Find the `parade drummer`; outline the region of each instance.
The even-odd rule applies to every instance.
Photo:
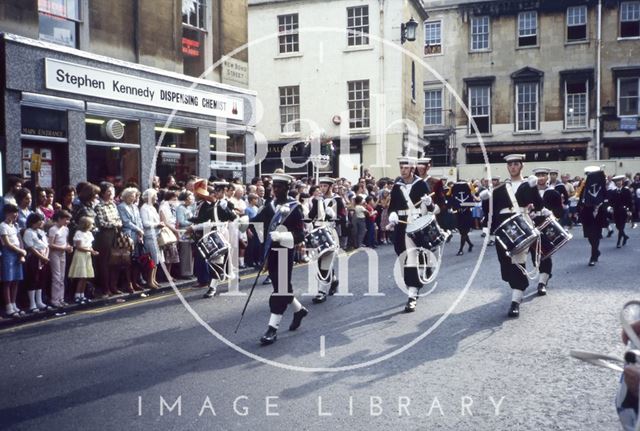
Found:
[[[309,213],[309,217],[312,221],[313,228],[322,227],[326,228],[334,239],[339,245],[339,239],[335,227],[335,223],[338,214],[344,211],[344,204],[339,196],[333,193],[333,185],[336,181],[332,178],[326,177],[320,177],[318,180],[318,191],[317,196],[312,197],[311,206]],[[318,270],[316,276],[319,282],[318,294],[313,299],[313,303],[322,303],[326,301],[327,295],[332,295],[336,292],[338,284],[338,280],[335,274],[334,264],[337,254],[337,250],[332,250],[324,253],[318,259]]]
[[[267,330],[260,340],[261,344],[268,345],[276,341],[278,328],[287,306],[291,304],[294,312],[292,322],[288,329],[292,331],[298,329],[302,320],[308,313],[307,309],[294,297],[291,279],[294,260],[294,246],[304,241],[304,226],[303,213],[300,205],[296,200],[287,195],[294,178],[284,173],[275,173],[271,175],[273,199],[269,200],[253,220],[254,226],[262,225],[261,231],[264,232],[264,242],[265,258],[269,275],[273,285],[273,292],[269,298],[270,316]],[[284,279],[280,278],[279,265],[279,256],[285,259],[286,275]]]
[[[528,207],[541,200],[535,189],[538,180],[535,176],[531,176],[525,180],[522,176],[523,163],[525,158],[525,154],[511,154],[504,157],[509,175],[505,181],[504,185],[493,189],[491,194],[487,189],[480,193],[480,199],[486,200],[492,197],[492,205],[493,209],[491,231],[495,233],[496,229],[505,221],[516,214],[522,214],[529,222],[527,211]],[[512,290],[512,298],[507,317],[518,317],[520,313],[520,304],[524,296],[524,292],[529,284],[526,272],[526,261],[528,250],[522,252],[509,257],[502,244],[498,243],[495,247],[500,264],[502,280],[507,282]]]
[[[542,167],[533,170],[533,173],[538,179],[536,188],[543,201],[535,203],[530,214],[535,226],[539,228],[547,219],[551,214],[559,220],[563,214],[562,196],[557,190],[548,183],[550,169]],[[540,262],[539,267],[539,278],[537,288],[537,292],[539,296],[544,296],[547,292],[546,290],[548,282],[552,275],[552,258],[550,256]],[[536,262],[537,257],[535,247],[531,247],[532,261]]]
[[[400,173],[391,191],[389,210],[389,222],[395,226],[393,240],[395,253],[400,257],[406,250],[406,255],[402,264],[404,281],[408,290],[408,299],[405,308],[405,312],[415,312],[419,290],[423,285],[423,281],[431,275],[431,268],[426,265],[425,276],[419,275],[421,270],[419,266],[421,252],[417,248],[414,242],[406,234],[406,225],[419,217],[434,210],[427,183],[415,174],[416,158],[404,157],[398,157]]]

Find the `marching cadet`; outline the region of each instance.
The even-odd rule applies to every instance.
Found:
[[[483,216],[482,225],[482,230],[485,235],[489,235],[489,239],[488,246],[493,246],[495,243],[495,234],[491,230],[488,224],[489,216],[489,199],[482,201],[481,205],[482,205]],[[492,189],[496,188],[500,183],[500,176],[492,176],[491,181],[492,185]]]
[[[586,177],[576,191],[578,199],[578,211],[583,230],[584,237],[588,239],[591,247],[591,254],[588,266],[595,266],[600,255],[599,244],[602,237],[602,229],[608,226],[607,213],[605,204],[607,200],[606,191],[606,178],[604,173],[599,166],[587,166],[584,170]]]
[[[406,234],[407,224],[434,209],[427,184],[424,180],[414,174],[416,163],[415,158],[407,157],[399,157],[400,175],[392,188],[389,207],[389,222],[395,226],[393,239],[395,252],[399,256],[407,250],[406,258],[403,263],[404,273],[404,281],[408,288],[408,300],[404,310],[409,313],[415,311],[419,289],[423,287],[419,271],[420,253],[415,244]],[[426,276],[431,275],[431,268],[426,267]]]
[[[429,187],[429,182],[428,182],[431,177],[428,173],[431,166],[431,158],[421,157],[416,160],[416,175],[426,182],[429,189],[429,194],[431,191]]]
[[[537,189],[542,201],[534,202],[533,209],[530,214],[535,226],[539,228],[547,219],[551,215],[555,216],[559,220],[563,213],[562,198],[561,194],[553,187],[548,184],[548,177],[550,170],[547,168],[535,168],[532,173],[537,177]],[[552,260],[550,256],[540,262],[539,269],[539,278],[537,288],[537,292],[539,296],[544,296],[547,292],[546,290],[548,282],[552,275]],[[533,263],[536,261],[536,250],[532,247],[531,251]]]
[[[526,209],[531,205],[539,202],[541,198],[535,189],[538,180],[535,176],[531,176],[525,180],[522,176],[523,162],[525,158],[525,154],[511,154],[504,157],[510,177],[505,182],[502,186],[493,189],[491,195],[488,190],[481,192],[480,199],[487,200],[493,195],[492,204],[493,208],[491,232],[495,232],[502,223],[514,215],[521,213],[526,219],[528,215]],[[500,264],[502,280],[509,283],[512,290],[512,299],[508,313],[508,317],[519,317],[519,307],[529,283],[525,270],[526,259],[528,250],[510,257],[500,242],[495,247]]]
[[[192,220],[193,224],[187,228],[187,233],[193,233],[196,243],[213,229],[216,229],[225,240],[229,242],[228,231],[225,227],[228,222],[234,221],[238,217],[234,210],[233,205],[225,199],[225,192],[229,183],[222,181],[213,181],[213,194],[209,193],[206,180],[202,179],[194,182],[194,193],[196,197],[196,207]],[[201,286],[208,284],[209,287],[203,298],[212,298],[217,290],[217,285],[228,277],[228,266],[229,258],[228,253],[218,257],[215,261],[208,261],[196,249],[194,261],[194,271]]]
[[[456,225],[461,237],[460,246],[456,256],[464,255],[463,251],[464,245],[468,243],[468,252],[472,251],[474,245],[470,242],[469,233],[473,226],[473,221],[472,208],[475,204],[474,193],[471,185],[465,181],[458,181],[452,186],[450,199],[456,220]]]
[[[333,178],[325,177],[318,178],[319,187],[319,195],[312,198],[309,217],[312,221],[314,228],[319,227],[326,227],[338,245],[339,239],[335,227],[336,216],[344,210],[344,205],[339,197],[333,193],[332,188],[335,181]],[[328,251],[318,258],[318,272],[316,275],[320,285],[318,291],[318,295],[313,298],[313,303],[322,303],[326,301],[327,295],[332,295],[337,291],[338,281],[333,267],[338,250],[333,251]]]
[[[633,203],[632,194],[630,190],[624,184],[626,177],[625,175],[619,175],[612,178],[612,180],[615,184],[615,188],[613,190],[609,190],[608,197],[609,204],[610,206],[608,210],[613,217],[618,233],[617,248],[620,248],[626,244],[629,238],[624,231],[627,220],[632,208]]]
[[[273,292],[269,299],[270,317],[267,330],[260,340],[262,345],[269,345],[276,341],[278,328],[283,315],[288,305],[292,304],[294,313],[292,322],[289,327],[290,332],[298,329],[303,318],[308,314],[308,310],[294,297],[291,279],[294,256],[294,246],[304,240],[304,224],[302,208],[296,200],[288,196],[289,188],[293,180],[292,176],[282,173],[271,174],[273,199],[267,202],[253,220],[254,224],[261,222],[265,233],[264,250],[269,276],[273,285]],[[279,274],[279,258],[282,254],[286,259],[286,274]],[[280,278],[280,275],[286,275],[285,279]]]

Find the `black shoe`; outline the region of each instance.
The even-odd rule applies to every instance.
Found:
[[[623,240],[622,245],[625,246],[627,242],[630,237],[626,235],[623,238]]]
[[[453,234],[451,233],[450,232],[446,240],[446,243],[449,243],[453,237]]]
[[[334,275],[332,280],[330,288],[328,294],[330,295],[328,296],[332,296],[337,292],[337,288],[339,284],[338,278]]]
[[[546,289],[546,285],[542,283],[539,283],[537,287],[537,292],[538,296],[545,296],[547,293]]]
[[[491,240],[490,240],[487,245],[489,246],[493,246],[495,245],[495,241]]]
[[[596,262],[597,261],[593,259],[589,261],[588,266],[592,267],[595,266]]]
[[[611,231],[608,231],[607,238],[610,238],[613,234],[614,233],[613,230],[609,230]]]
[[[271,277],[266,277],[264,281],[262,283],[263,285],[267,285],[272,283],[271,279],[269,278]]]
[[[459,256],[463,255],[463,253],[464,255],[463,250],[459,250],[456,255]]]
[[[277,329],[271,326],[268,326],[268,328],[264,335],[261,337],[260,342],[263,345],[269,345],[276,341],[277,337]]]
[[[472,250],[474,246],[473,244],[469,244],[468,248],[468,252],[472,252]]]
[[[216,288],[212,287],[209,287],[207,291],[203,296],[203,298],[211,298],[215,295],[216,291]]]
[[[308,315],[308,311],[307,309],[303,307],[300,311],[294,313],[292,322],[290,325],[289,329],[290,331],[294,331],[298,329],[300,325],[303,318]]]
[[[618,248],[618,249],[622,247],[623,246],[619,243],[621,242],[618,242],[616,248]]]
[[[481,235],[482,238],[485,238],[486,237],[486,233],[483,232]]]
[[[520,314],[519,307],[520,304],[512,300],[508,314],[508,317],[516,318],[519,317],[519,312]]]
[[[416,308],[417,304],[417,298],[409,298],[405,307],[404,310],[407,313],[414,312]]]
[[[312,300],[313,303],[318,304],[322,303],[326,301],[327,297],[326,293],[322,292],[319,292]]]

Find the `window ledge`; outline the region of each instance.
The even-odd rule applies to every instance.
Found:
[[[274,57],[274,60],[288,59],[291,58],[298,58],[303,57],[303,54],[300,52],[293,52],[291,53],[287,53],[279,54]]]
[[[538,44],[534,45],[528,46],[521,46],[523,47],[517,46],[515,48],[516,51],[519,50],[535,49],[539,49],[540,47],[540,45]]]
[[[542,133],[542,132],[538,130],[536,131],[514,131],[513,133],[514,137],[516,135],[520,136],[525,135],[541,135]]]
[[[364,128],[353,128],[349,129],[349,133],[352,134],[366,134],[370,133],[370,128],[368,127]]]
[[[629,37],[618,37],[617,39],[618,41],[635,40],[635,41],[640,40],[640,36],[633,36]]]
[[[430,54],[424,54],[425,59],[427,57],[433,57],[442,56],[445,54],[442,52],[438,53]]]
[[[469,54],[477,54],[490,53],[493,51],[490,47],[489,49],[485,49],[471,50],[468,51]]]
[[[358,45],[354,46],[350,46],[346,47],[343,51],[345,53],[357,52],[364,51],[371,51],[375,48],[374,47],[373,45]]]
[[[281,138],[297,138],[301,137],[301,133],[299,132],[281,132],[280,135]]]
[[[491,138],[494,136],[493,133],[480,133],[480,136],[483,138]],[[469,133],[465,134],[465,138],[474,138],[478,136],[475,134],[467,134]]]
[[[581,133],[588,132],[592,132],[592,129],[588,127],[581,127],[579,128],[566,128],[562,129],[561,133],[566,134],[581,132]]]
[[[581,45],[588,44],[591,42],[587,39],[583,39],[585,40],[566,41],[565,42],[565,46]]]

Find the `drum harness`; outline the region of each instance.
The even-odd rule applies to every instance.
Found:
[[[535,242],[535,254],[534,269],[531,271],[529,271],[519,263],[515,263],[516,267],[529,279],[534,280],[539,274],[539,268],[541,257],[541,241],[539,235]],[[523,214],[523,217],[528,217],[525,212],[523,208],[518,205],[512,186],[511,182],[507,181],[504,185],[508,185],[507,192],[512,204],[512,208],[515,210],[516,214],[518,213]],[[535,226],[534,224],[534,228],[537,229]]]
[[[425,276],[428,268],[429,268],[429,255],[433,253],[429,250],[422,247],[415,247],[418,253],[418,261],[417,266],[420,270],[418,272],[418,280],[423,284],[428,284],[434,281],[439,271],[439,265],[436,265],[436,269],[430,277]],[[405,198],[407,205],[406,215],[408,219],[411,217],[415,220],[420,216],[416,205],[421,204],[421,201],[413,204],[409,192],[414,183],[408,184],[404,183],[400,184],[400,188]],[[436,258],[437,262],[441,261],[444,245],[441,245],[437,247],[438,252]],[[420,257],[426,262],[424,264],[420,264]]]
[[[207,262],[211,270],[215,272],[218,279],[222,281],[229,279],[231,279],[231,275],[227,272],[226,268],[229,262],[228,253],[223,256],[223,260],[222,264],[216,264],[207,260]],[[210,233],[215,230],[220,232],[221,228],[226,228],[229,222],[221,222],[214,207],[213,216],[214,214],[214,221],[210,221],[203,229],[203,238]],[[227,242],[224,236],[223,239]],[[219,268],[215,268],[214,265]]]

